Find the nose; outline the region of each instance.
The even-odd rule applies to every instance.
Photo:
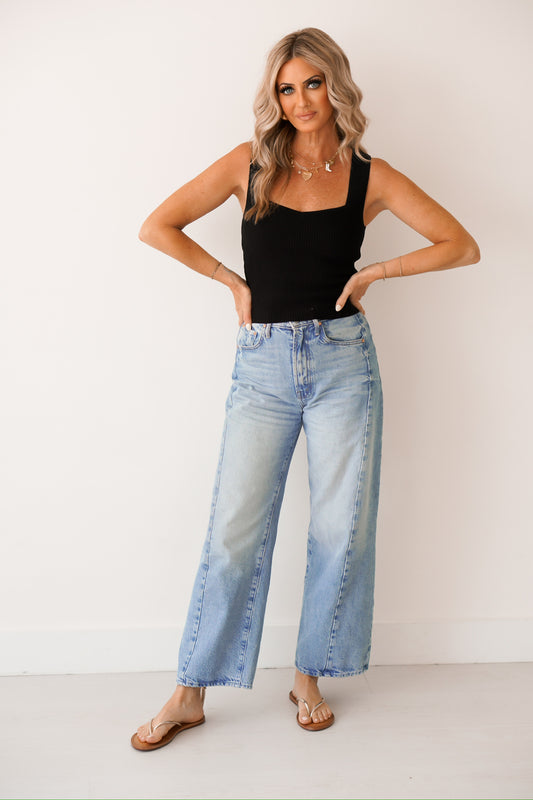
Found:
[[[298,107],[306,108],[310,105],[310,101],[306,89],[302,87],[298,87],[296,90],[296,102]]]

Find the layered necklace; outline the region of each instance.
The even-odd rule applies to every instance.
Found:
[[[309,181],[315,173],[317,175],[320,168],[324,167],[326,172],[332,172],[332,167],[339,153],[341,148],[339,147],[333,156],[329,159],[319,162],[311,162],[311,166],[305,166],[299,163],[294,157],[292,151],[289,152],[289,156],[291,167],[296,169],[298,174],[302,177],[304,181]]]

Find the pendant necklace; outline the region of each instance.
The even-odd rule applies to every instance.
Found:
[[[307,167],[302,165],[297,161],[294,158],[292,151],[289,152],[290,163],[292,168],[297,168],[297,173],[302,176],[304,181],[309,181],[313,176],[313,174],[317,174],[320,168],[324,167],[326,172],[332,172],[331,168],[335,161],[340,151],[340,146],[331,158],[321,162],[312,162],[311,166]]]

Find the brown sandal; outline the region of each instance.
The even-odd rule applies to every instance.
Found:
[[[335,718],[333,712],[330,718],[321,722],[310,722],[306,724],[302,723],[299,718],[299,710],[296,716],[298,725],[305,730],[318,731],[328,728],[334,723]],[[296,706],[300,702],[304,703],[308,715],[312,720],[312,715],[325,701],[323,698],[310,710],[308,702],[302,698],[297,698],[291,690],[289,693],[289,698]]]
[[[154,743],[142,742],[135,732],[131,738],[131,745],[137,750],[142,751],[146,751],[158,749],[167,745],[175,738],[177,734],[183,731],[200,725],[205,722],[205,714],[201,719],[187,723],[182,723],[174,721],[164,721],[153,726],[153,718],[149,724],[149,735],[151,736],[158,727],[169,724],[173,726],[159,741]],[[201,697],[203,702],[205,698],[205,687],[201,687]]]

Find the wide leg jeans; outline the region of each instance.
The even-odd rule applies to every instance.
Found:
[[[382,421],[382,394],[378,363],[369,325],[364,315],[359,313],[346,318],[252,325],[252,330],[239,329],[233,379],[226,406],[226,415],[208,529],[180,649],[177,681],[186,686],[224,685],[251,688],[257,664],[278,521],[288,469],[302,426],[306,434],[311,507],[303,601],[295,663],[300,672],[315,676],[350,676],[368,669],[372,627],[375,565],[375,541],[380,473]]]

